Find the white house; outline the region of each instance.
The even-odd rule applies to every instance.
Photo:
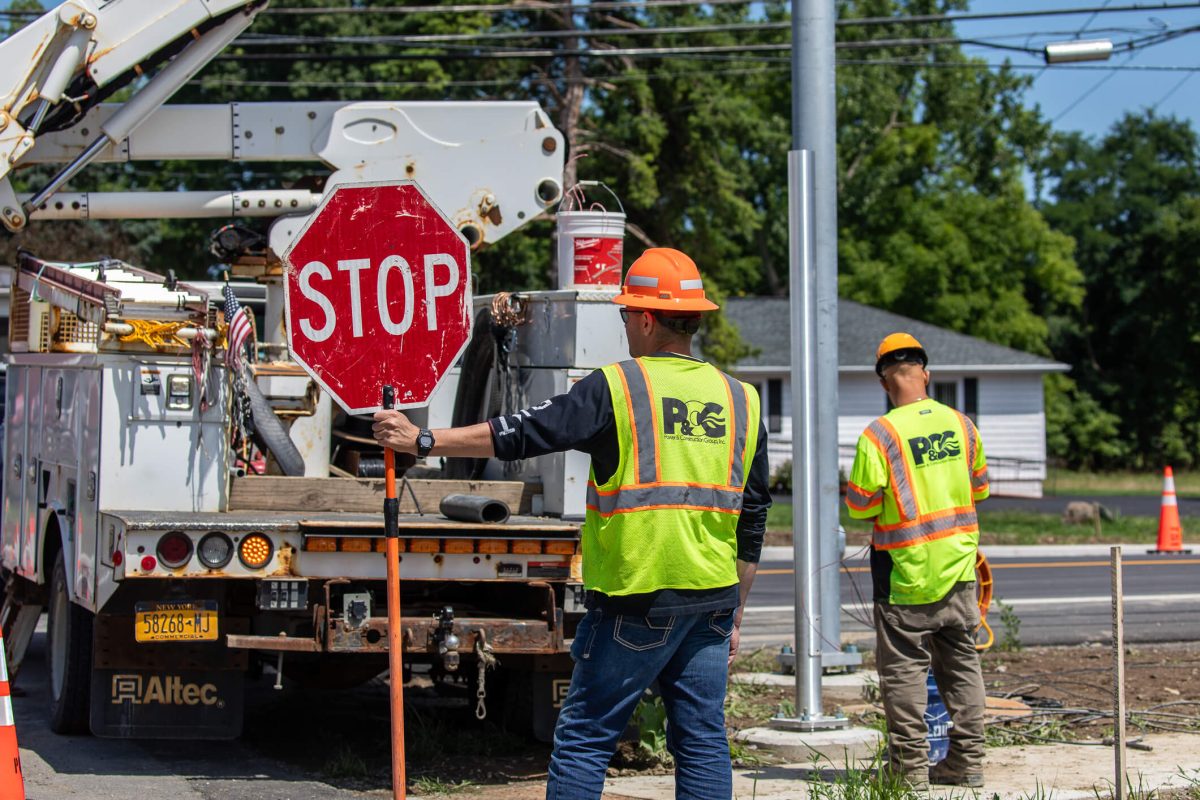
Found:
[[[839,338],[838,433],[840,467],[848,474],[859,434],[874,418],[888,411],[888,401],[874,373],[874,354],[879,341],[890,332],[907,331],[924,345],[930,358],[931,396],[966,413],[978,425],[988,458],[992,493],[1040,497],[1046,469],[1043,375],[1069,369],[1067,365],[842,298],[838,307]],[[791,459],[790,322],[788,298],[729,298],[724,307],[725,314],[740,330],[745,341],[760,351],[738,363],[731,371],[740,378],[758,387],[769,432],[769,454],[773,471]]]

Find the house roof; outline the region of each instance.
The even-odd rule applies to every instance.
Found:
[[[905,331],[915,336],[925,347],[932,366],[942,369],[967,369],[977,372],[1044,372],[1067,371],[1068,365],[849,300],[840,298],[838,305],[838,344],[839,372],[873,372],[875,350],[882,338],[892,332]],[[790,368],[790,305],[787,297],[727,298],[724,309],[727,318],[738,327],[744,340],[761,352],[738,363],[738,371],[756,371],[785,370]]]

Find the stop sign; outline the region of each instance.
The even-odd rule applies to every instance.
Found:
[[[382,409],[382,386],[393,385],[398,408],[424,405],[465,347],[470,334],[471,314],[469,244],[413,181],[340,185],[327,195],[283,256],[288,343],[292,357],[349,413],[369,413]]]

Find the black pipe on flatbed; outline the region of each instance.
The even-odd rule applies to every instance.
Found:
[[[505,523],[509,519],[510,509],[503,501],[479,495],[451,494],[442,499],[439,507],[442,514],[452,520],[481,523]]]

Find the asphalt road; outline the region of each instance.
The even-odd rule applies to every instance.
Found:
[[[1037,498],[999,497],[990,497],[980,505],[981,510],[1019,510],[1043,513],[1062,514],[1068,504],[1075,501],[1096,502],[1107,508],[1126,516],[1143,516],[1157,518],[1161,507],[1161,496],[1108,496],[1060,495]],[[1179,496],[1177,500],[1181,517],[1200,517],[1200,498]]]
[[[1016,634],[1024,645],[1062,645],[1108,641],[1111,628],[1110,571],[1107,555],[1067,557],[993,558],[994,595],[1011,607],[1021,622]],[[1125,598],[1125,635],[1128,642],[1200,640],[1200,555],[1161,556],[1126,554],[1123,575]],[[759,574],[750,597],[742,628],[743,641],[752,646],[791,644],[794,637],[794,577],[791,560],[769,560],[760,564]],[[865,561],[855,560],[844,567],[841,587],[842,631],[870,645],[870,570]],[[994,603],[988,619],[998,637],[1005,635],[999,608]]]
[[[366,797],[391,797],[390,791],[366,794],[333,785],[310,775],[320,769],[320,764],[287,763],[242,740],[219,742],[131,740],[102,739],[90,736],[58,736],[47,725],[47,675],[44,662],[45,634],[39,631],[34,638],[15,684],[13,701],[27,800],[306,800],[362,800]],[[387,722],[380,724],[356,708],[357,721],[336,718],[330,709],[313,710],[310,725],[298,725],[287,719],[280,726],[279,737],[324,736],[332,754],[347,731],[373,724],[387,737]],[[278,695],[273,696],[269,678],[247,686],[247,719],[272,713]],[[360,690],[358,702],[371,702],[371,687]],[[384,693],[381,706],[386,721],[387,699]],[[329,701],[336,704],[341,693],[330,695]]]

